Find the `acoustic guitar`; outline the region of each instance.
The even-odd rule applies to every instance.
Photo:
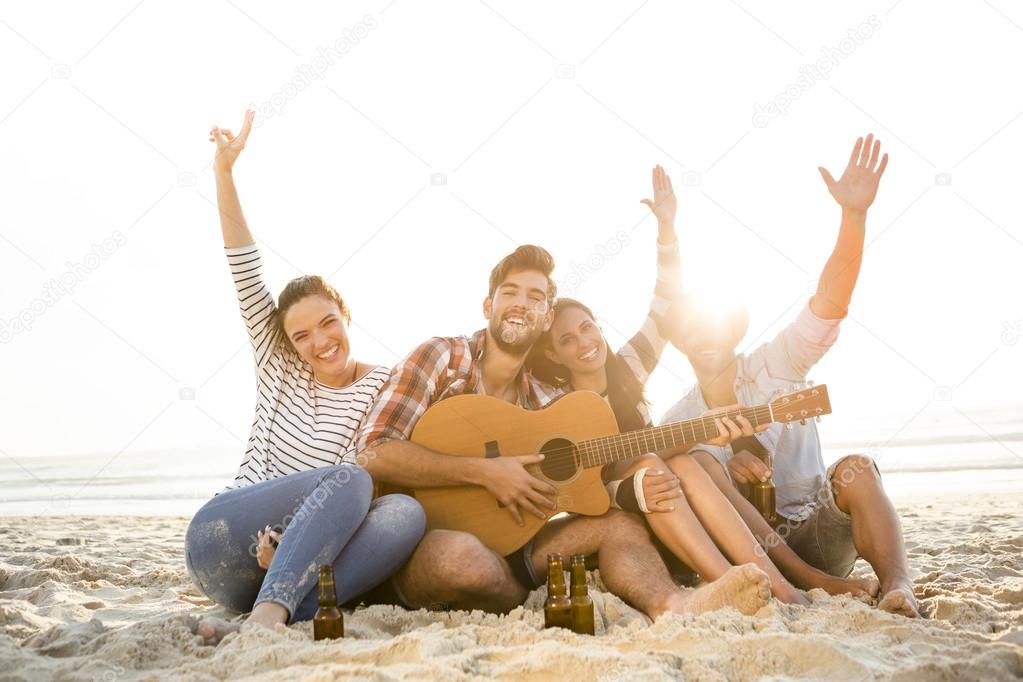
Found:
[[[719,436],[714,417],[744,415],[754,426],[774,422],[792,423],[831,413],[827,387],[822,385],[797,390],[762,405],[619,434],[612,408],[596,393],[582,390],[567,394],[543,410],[529,411],[488,395],[466,395],[450,397],[431,406],[416,424],[411,441],[429,449],[453,456],[492,458],[544,453],[544,462],[526,467],[529,473],[557,488],[556,507],[549,515],[566,512],[600,516],[609,509],[609,498],[600,476],[603,465],[645,454],[679,451]],[[476,485],[416,489],[411,492],[426,511],[428,529],[448,529],[470,532],[499,554],[508,555],[523,546],[542,528],[546,521],[523,512],[524,526],[519,526],[509,511],[486,489]]]

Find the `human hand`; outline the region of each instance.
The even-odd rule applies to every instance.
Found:
[[[868,134],[865,141],[862,137],[857,139],[847,166],[840,179],[836,181],[825,167],[818,168],[831,194],[844,209],[865,213],[875,199],[880,180],[887,166],[888,154],[880,155],[881,142],[873,140],[873,134]]]
[[[255,112],[251,109],[246,112],[241,132],[236,138],[229,129],[222,129],[218,127],[213,127],[210,132],[210,141],[215,141],[217,148],[214,160],[215,169],[224,172],[231,172],[234,164],[244,147],[251,130]]]

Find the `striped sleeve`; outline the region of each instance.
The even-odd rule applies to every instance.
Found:
[[[263,266],[256,244],[225,249],[230,269],[236,288],[241,315],[246,326],[258,369],[263,369],[273,355],[277,345],[277,333],[274,322],[276,308],[274,299],[263,279]]]
[[[670,308],[681,296],[681,262],[677,239],[667,244],[657,243],[657,279],[653,298],[649,312],[640,329],[620,350],[618,354],[626,363],[644,385],[654,369],[667,342],[667,316]]]

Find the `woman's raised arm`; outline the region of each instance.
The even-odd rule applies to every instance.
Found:
[[[252,127],[254,112],[250,109],[246,114],[241,132],[236,138],[229,129],[212,128],[210,132],[210,140],[215,142],[217,147],[213,166],[216,180],[218,205],[225,248],[231,248],[253,244],[254,240],[245,220],[233,178],[233,166],[244,147]]]

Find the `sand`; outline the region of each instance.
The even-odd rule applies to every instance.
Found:
[[[181,558],[186,518],[91,517],[5,518],[0,537],[0,680],[83,680],[338,679],[642,679],[742,680],[761,679],[1009,680],[1023,678],[1023,498],[962,497],[900,502],[917,596],[934,618],[919,622],[880,612],[871,605],[814,591],[810,607],[792,607],[773,601],[752,617],[729,609],[696,617],[666,616],[654,623],[613,596],[599,590],[599,576],[593,575],[598,631],[596,638],[542,629],[543,589],[531,594],[525,605],[502,617],[477,612],[436,613],[375,606],[346,614],[347,639],[333,643],[313,642],[309,623],[230,635],[218,648],[203,646],[191,632],[196,618],[207,613],[225,615],[191,586]],[[862,561],[856,573],[870,571]]]

